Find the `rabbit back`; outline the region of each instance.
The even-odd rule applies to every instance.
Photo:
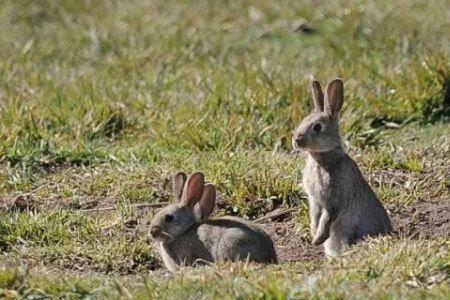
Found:
[[[211,234],[220,233],[220,239],[214,241],[216,246],[215,259],[219,261],[224,261],[247,260],[260,263],[277,263],[276,252],[271,238],[264,230],[255,224],[246,221],[240,218],[228,216],[209,220],[204,224],[211,228]]]

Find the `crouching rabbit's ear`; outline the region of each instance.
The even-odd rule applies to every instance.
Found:
[[[199,202],[203,194],[204,186],[205,185],[204,174],[200,172],[197,172],[191,175],[190,175],[185,184],[182,196],[181,202],[185,205],[192,211],[196,203]]]
[[[179,172],[173,175],[173,193],[175,198],[177,202],[180,202],[182,199],[184,187],[187,177],[186,173],[182,172]]]
[[[215,207],[216,197],[216,189],[214,185],[210,184],[206,184],[203,189],[203,193],[198,203],[195,205],[194,210],[194,215],[198,222],[204,221],[210,217],[210,216],[213,212]]]

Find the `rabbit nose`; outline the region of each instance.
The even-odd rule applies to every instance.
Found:
[[[151,228],[150,233],[153,237],[158,237],[156,236],[160,235],[161,231],[161,227],[157,226],[155,226]]]
[[[302,137],[304,136],[301,135],[297,135],[299,136],[294,136],[292,139],[292,141],[294,148],[297,148],[302,146],[303,145],[303,141]]]

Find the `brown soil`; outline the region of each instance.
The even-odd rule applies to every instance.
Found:
[[[305,261],[319,261],[324,257],[323,246],[313,246],[309,241],[303,240],[295,233],[295,222],[292,220],[280,222],[271,222],[260,224],[272,238],[274,241],[279,263],[280,262]]]
[[[450,199],[442,199],[437,202],[416,201],[413,205],[404,207],[398,205],[389,208],[394,226],[394,234],[401,237],[418,238],[425,238],[427,239],[439,237],[450,237]]]

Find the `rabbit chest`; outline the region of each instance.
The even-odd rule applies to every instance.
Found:
[[[314,201],[319,203],[323,205],[331,200],[333,192],[333,188],[336,184],[333,184],[333,174],[329,171],[318,164],[315,160],[308,158],[303,173],[303,187],[310,201]]]

